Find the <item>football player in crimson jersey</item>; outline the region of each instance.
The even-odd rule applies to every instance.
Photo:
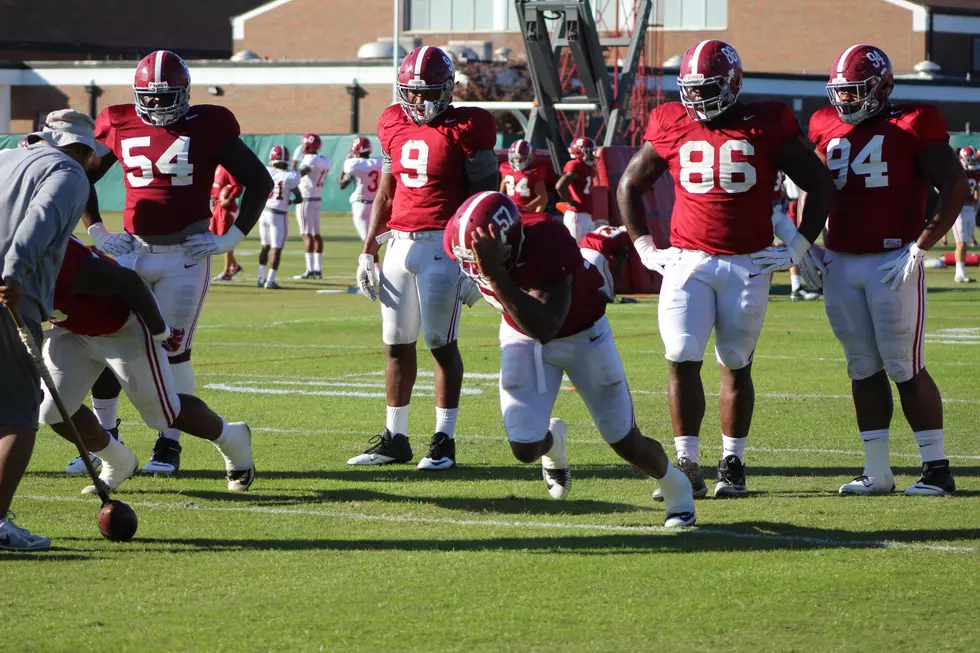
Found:
[[[109,435],[92,412],[81,402],[105,367],[110,367],[125,387],[126,394],[149,427],[160,429],[174,427],[212,442],[225,459],[229,491],[247,491],[254,479],[250,428],[244,423],[228,423],[197,397],[175,391],[173,375],[164,354],[180,350],[185,331],[168,326],[151,291],[135,272],[92,250],[72,236],[55,284],[52,320],[54,326],[45,341],[43,355],[52,379],[88,451],[102,459],[101,479],[110,492],[134,474],[138,466],[137,456],[126,445]],[[41,421],[70,442],[72,437],[50,393],[46,393],[39,412]],[[83,493],[97,493],[96,487],[90,485]]]
[[[555,187],[556,193],[571,206],[564,214],[563,219],[565,225],[577,243],[587,233],[595,228],[592,217],[593,207],[591,191],[595,176],[596,147],[591,138],[581,137],[574,140],[568,150],[572,158],[565,164],[562,176],[558,180]]]
[[[331,159],[320,154],[321,140],[317,134],[309,133],[304,136],[301,148],[297,148],[298,160],[293,162],[293,169],[303,172],[299,185],[302,201],[296,208],[296,215],[299,231],[304,241],[306,268],[304,274],[293,277],[297,279],[322,279],[322,265],[323,247],[320,218],[323,187],[327,176],[332,166]]]
[[[351,149],[345,162],[338,184],[340,189],[344,190],[353,182],[355,186],[350,198],[352,215],[355,229],[362,243],[366,238],[371,216],[371,210],[381,180],[381,161],[371,157],[372,151],[371,141],[364,137],[357,137],[351,144]]]
[[[499,192],[504,193],[522,210],[537,212],[545,210],[548,200],[548,196],[545,181],[547,174],[547,170],[541,166],[534,166],[534,150],[530,143],[524,140],[518,140],[511,145],[508,152],[508,160],[500,164],[499,171],[501,180]]]
[[[601,291],[606,300],[611,303],[615,300],[615,284],[620,275],[623,268],[628,262],[631,256],[636,256],[636,252],[628,232],[624,226],[618,227],[603,225],[588,233],[584,236],[579,244],[581,253],[586,262],[600,272],[604,282]]]
[[[867,495],[894,491],[894,481],[889,461],[889,431],[893,407],[889,378],[897,384],[904,414],[914,433],[923,463],[921,478],[904,492],[911,495],[944,495],[956,489],[944,450],[942,397],[924,365],[923,348],[926,295],[923,255],[950,229],[968,196],[963,170],[948,144],[949,138],[943,118],[934,105],[889,103],[894,83],[890,61],[884,52],[870,44],[847,47],[834,63],[827,89],[831,105],[812,114],[808,134],[840,191],[829,216],[823,279],[825,306],[832,329],[843,346],[866,463],[863,473],[839,489],[841,494]],[[926,199],[929,186],[941,191],[935,215],[926,216]],[[811,195],[803,200],[805,218]]]
[[[209,228],[211,232],[217,235],[225,235],[234,223],[238,210],[238,199],[245,188],[236,181],[224,167],[219,165],[216,169],[211,195],[213,201],[211,222]],[[243,270],[236,260],[233,251],[225,252],[224,257],[225,266],[222,273],[212,280],[216,281],[229,281]]]
[[[708,336],[715,329],[715,351],[722,379],[719,400],[723,446],[717,469],[716,498],[746,495],[744,453],[754,405],[751,364],[766,312],[772,271],[803,263],[810,244],[821,231],[835,190],[829,174],[803,140],[795,115],[785,104],[770,101],[741,102],[742,65],[735,49],[719,40],[707,40],[689,49],[682,58],[678,80],[682,102],[666,103],[651,111],[642,148],[633,157],[618,186],[619,209],[643,264],[664,276],[658,309],[659,326],[669,364],[669,400],[679,467],[690,476],[697,497],[708,493],[698,463],[699,437],[706,404],[700,373]],[[786,247],[773,247],[772,198],[777,170],[782,170],[811,194],[798,234],[786,239]],[[674,181],[676,193],[671,220],[670,249],[656,249],[649,231],[642,196],[667,169]]]
[[[657,480],[666,499],[666,527],[691,526],[696,522],[691,484],[685,475],[672,466],[659,442],[643,436],[635,422],[632,401],[626,377],[605,312],[606,301],[600,292],[604,281],[598,270],[582,258],[576,242],[562,226],[545,213],[522,212],[502,193],[486,192],[471,197],[459,209],[445,231],[445,251],[477,285],[487,302],[504,312],[500,332],[501,357],[500,398],[505,430],[515,458],[527,464],[541,459],[543,479],[551,497],[563,500],[570,491],[571,473],[567,455],[567,427],[561,419],[550,417],[565,373],[584,401],[602,438],[626,461]]]
[[[449,57],[441,49],[424,45],[408,55],[401,64],[397,79],[399,103],[388,108],[379,119],[378,134],[382,149],[382,180],[373,206],[371,224],[358,262],[357,281],[363,293],[373,298],[380,293],[386,360],[387,415],[385,428],[365,454],[349,459],[351,465],[372,465],[409,462],[413,456],[407,436],[409,404],[417,372],[416,345],[420,330],[435,362],[436,424],[427,455],[418,463],[419,470],[446,470],[455,464],[454,434],[464,369],[456,342],[461,300],[475,302],[457,265],[445,255],[442,246],[443,231],[459,205],[472,193],[497,189],[496,128],[493,116],[483,109],[451,107],[455,70]],[[376,264],[380,243],[389,242],[382,268],[379,293]]]
[[[124,214],[125,232],[118,234],[108,232],[99,213],[97,195],[93,187],[83,220],[97,248],[115,257],[125,266],[134,269],[150,286],[168,323],[187,333],[180,350],[168,354],[178,393],[194,394],[194,376],[190,361],[194,333],[210,280],[210,256],[232,251],[255,225],[273,185],[263,164],[240,139],[240,127],[231,111],[216,105],[189,105],[190,75],[185,63],[173,52],[158,50],[141,60],[134,74],[134,103],[108,106],[96,119],[96,136],[111,151],[89,170],[90,182],[96,183],[118,160],[122,167],[126,194]],[[224,236],[209,232],[210,217],[209,198],[216,166],[223,165],[244,188],[237,219]],[[179,468],[179,431],[170,427],[163,432],[144,471],[168,476]],[[104,427],[114,426],[119,387],[110,374],[103,379],[113,387],[95,396],[109,405],[98,413]]]
[[[965,261],[968,245],[972,241],[976,224],[976,216],[980,187],[980,165],[978,165],[976,151],[972,146],[966,146],[960,150],[959,157],[964,170],[969,189],[968,197],[961,210],[953,229],[956,244],[954,254],[956,267],[954,281],[958,283],[969,283],[975,281],[966,274]]]

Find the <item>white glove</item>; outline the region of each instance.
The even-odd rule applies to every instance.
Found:
[[[787,270],[793,266],[799,265],[811,244],[805,237],[797,233],[786,246],[771,246],[750,255],[756,265],[762,268],[760,273],[767,273],[778,270]]]
[[[129,253],[135,249],[135,243],[133,238],[128,232],[118,233],[109,232],[103,223],[99,222],[91,225],[87,230],[96,248],[114,257],[122,256]]]
[[[358,258],[358,266],[356,276],[357,284],[361,291],[373,301],[376,300],[379,281],[374,256],[362,253]]]
[[[468,276],[463,275],[460,282],[460,296],[463,303],[469,307],[473,307],[483,296],[478,286],[474,280]]]
[[[826,266],[823,260],[823,249],[819,247],[813,246],[805,254],[799,265],[801,275],[805,284],[808,288],[818,290],[822,289],[823,285],[822,275],[826,272]]]
[[[773,230],[777,238],[784,243],[791,243],[798,232],[796,226],[788,216],[780,212],[774,212],[772,218]]]
[[[677,252],[674,248],[664,249],[657,248],[653,242],[652,236],[648,235],[643,235],[635,240],[633,244],[640,258],[642,264],[648,269],[663,275],[667,267],[676,261],[677,257]]]
[[[882,285],[891,282],[891,290],[898,290],[921,265],[926,251],[921,249],[913,242],[896,258],[878,267],[878,271],[888,271],[881,280]]]
[[[226,235],[217,236],[210,232],[189,235],[182,243],[186,249],[185,254],[195,260],[208,256],[225,253],[233,250],[245,239],[245,234],[233,224]]]

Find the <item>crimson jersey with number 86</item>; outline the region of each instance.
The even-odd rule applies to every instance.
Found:
[[[651,112],[645,138],[667,163],[676,188],[676,195],[671,218],[671,244],[676,247],[700,251],[714,255],[740,255],[762,250],[772,244],[772,201],[777,175],[776,155],[784,140],[802,135],[797,120],[788,106],[778,102],[762,101],[736,104],[727,111],[716,126],[691,119],[683,105],[675,102],[662,105]]]
[[[948,142],[949,137],[942,115],[931,105],[905,104],[886,107],[881,114],[854,125],[843,124],[833,107],[825,107],[812,115],[809,127],[809,137],[825,160],[838,189],[838,196],[829,214],[827,248],[848,253],[876,253],[898,248],[918,238],[925,224],[928,181],[919,169],[917,159],[922,150],[932,142]]]
[[[137,114],[132,104],[107,106],[95,121],[95,137],[111,150],[122,166],[126,193],[124,220],[126,231],[139,236],[175,235],[197,221],[209,222],[211,217],[209,197],[220,152],[228,140],[240,136],[240,127],[233,114],[226,108],[213,105],[193,105],[182,119],[165,127],[148,126]]]
[[[468,184],[464,167],[465,159],[480,151],[493,150],[496,140],[496,129],[494,117],[484,109],[450,107],[429,123],[419,125],[408,118],[400,105],[392,105],[382,114],[378,124],[378,135],[383,151],[391,160],[391,174],[395,177],[396,187],[391,216],[387,226],[393,230],[408,232],[444,229],[456,210],[468,196]]]

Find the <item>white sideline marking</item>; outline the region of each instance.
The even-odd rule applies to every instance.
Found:
[[[261,349],[326,349],[357,350],[362,349],[383,351],[383,345],[340,345],[304,344],[280,344],[262,343],[260,346],[253,342],[241,342],[216,341],[204,343],[208,348],[218,346],[229,346],[241,348],[250,348],[257,347]]]
[[[941,545],[899,542],[888,540],[848,540],[844,539],[743,532],[718,528],[673,529],[660,526],[638,526],[536,521],[498,520],[469,520],[388,515],[375,515],[352,512],[303,510],[254,506],[223,507],[219,506],[203,506],[192,503],[178,503],[134,501],[128,503],[133,506],[177,510],[197,510],[201,511],[319,517],[357,521],[370,521],[390,523],[422,524],[485,528],[492,527],[526,529],[586,531],[642,534],[648,533],[684,536],[717,536],[740,539],[782,542],[796,542],[820,545],[832,548],[859,548],[910,549],[949,552],[972,553],[980,551],[980,547]],[[21,496],[20,499],[50,502],[91,503],[91,499],[76,497],[32,496]]]
[[[464,374],[464,380],[471,379],[491,380],[496,381],[499,379],[499,372],[489,373],[485,373],[469,372]],[[373,372],[353,373],[345,375],[345,377],[357,377],[380,376],[384,376],[385,371],[371,371]],[[434,378],[434,372],[430,370],[421,370],[417,372],[417,377]]]
[[[377,317],[368,316],[324,317],[313,319],[299,319],[261,323],[243,323],[221,324],[205,324],[197,326],[197,330],[207,330],[231,328],[248,328],[259,329],[274,328],[289,325],[311,323],[334,322],[348,322],[357,321],[380,322],[381,318],[379,314]]]
[[[786,360],[795,360],[813,362],[827,362],[847,364],[842,354],[840,357],[811,357],[780,355],[756,355],[752,358],[757,359]],[[975,367],[977,363],[962,361],[937,361],[931,358],[926,367],[945,366],[952,366]]]
[[[852,396],[844,394],[818,394],[776,393],[756,392],[756,397],[779,399],[803,400],[816,399],[852,400]],[[664,397],[668,396],[668,392],[639,390],[631,388],[630,392],[635,395]],[[975,405],[980,403],[980,399],[962,399],[943,397],[943,403],[957,403]],[[719,393],[706,392],[705,397],[718,397]],[[567,386],[562,389],[571,390]]]
[[[213,383],[202,386],[206,389],[251,394],[325,396],[375,398],[386,396],[384,392],[343,391],[317,391],[297,389],[286,389],[257,387],[238,384]],[[312,385],[350,387],[351,383],[315,382],[300,383],[294,382],[270,382],[270,384],[279,383],[292,386],[299,385]],[[419,391],[421,396],[434,396],[434,386],[426,386],[416,385],[414,389]],[[462,395],[479,395],[484,393],[481,389],[469,388],[461,388]],[[384,384],[365,384],[361,387],[384,390]]]

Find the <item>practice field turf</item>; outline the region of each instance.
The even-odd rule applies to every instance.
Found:
[[[925,356],[945,399],[947,446],[959,490],[954,498],[839,498],[835,490],[861,470],[862,460],[840,348],[829,328],[821,302],[791,303],[786,274],[779,274],[753,370],[758,400],[746,460],[751,497],[739,501],[698,501],[698,528],[683,533],[663,530],[663,507],[649,498],[656,485],[623,464],[601,440],[574,390],[563,390],[555,412],[569,423],[572,492],[564,503],[549,500],[538,466],[515,463],[503,436],[496,386],[498,313],[484,303],[464,311],[460,333],[466,373],[457,447],[458,469],[428,474],[409,466],[349,469],[344,463],[383,427],[384,399],[379,307],[359,295],[313,293],[318,289],[345,289],[353,276],[358,246],[348,215],[325,219],[327,256],[323,282],[292,281],[304,269],[301,243],[289,240],[279,292],[254,288],[257,240],[250,238],[239,251],[245,278],[212,287],[194,345],[198,394],[229,420],[245,420],[252,426],[258,478],[249,494],[227,494],[219,454],[209,445],[186,435],[179,478],[134,477],[118,493],[141,517],[138,539],[125,545],[104,541],[96,528],[97,499],[78,494],[86,482],[61,473],[74,449],[45,428],[13,509],[22,525],[53,540],[52,551],[38,555],[0,554],[1,651],[675,651],[976,651],[979,636],[980,534],[980,445],[976,437],[980,414],[980,287],[953,285],[952,270],[931,271]],[[673,450],[665,393],[667,376],[653,298],[609,308],[610,318],[633,390],[639,426]],[[416,460],[424,454],[434,420],[431,362],[422,356],[410,427]],[[891,457],[900,491],[917,478],[918,455],[910,430],[896,408]],[[709,350],[704,374],[709,400],[702,440],[702,462],[711,469],[721,450],[716,402],[718,375]],[[155,437],[123,399],[121,435],[145,462]]]

